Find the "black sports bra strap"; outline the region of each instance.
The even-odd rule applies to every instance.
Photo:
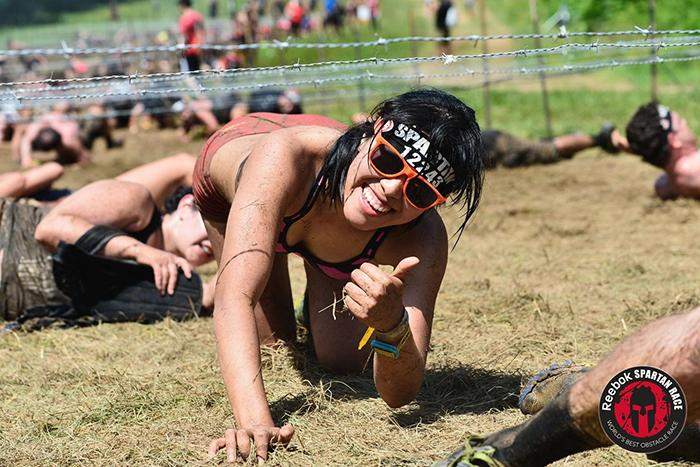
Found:
[[[367,258],[374,258],[377,251],[385,239],[390,230],[391,230],[392,226],[388,226],[377,230],[367,244],[361,254],[363,256]]]
[[[146,243],[151,234],[161,227],[162,221],[162,215],[158,208],[154,205],[154,210],[148,225],[145,228],[138,232],[128,233],[128,235],[142,242],[142,243]]]
[[[314,184],[302,207],[298,211],[291,215],[284,218],[284,222],[288,226],[302,218],[310,211],[322,187],[323,175],[321,171],[315,179]]]

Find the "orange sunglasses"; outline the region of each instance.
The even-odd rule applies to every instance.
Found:
[[[369,153],[369,161],[373,169],[386,178],[397,178],[405,175],[406,179],[403,185],[403,193],[409,204],[418,209],[425,210],[446,202],[446,198],[431,184],[412,167],[407,163],[396,148],[379,134],[377,134]]]

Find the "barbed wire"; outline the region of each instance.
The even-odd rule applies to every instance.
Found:
[[[394,75],[388,74],[377,75],[367,79],[379,79],[387,82],[396,81],[407,81],[437,78],[454,78],[478,75],[502,75],[502,77],[488,81],[489,85],[500,84],[524,78],[534,74],[542,74],[552,77],[595,71],[600,69],[624,66],[646,65],[652,63],[675,62],[683,62],[700,60],[700,54],[687,56],[667,57],[621,60],[617,59],[580,64],[569,64],[557,66],[537,67],[513,67],[502,69],[495,69],[485,72],[481,69],[477,70],[466,70],[461,72],[429,74],[423,73]],[[351,99],[359,96],[392,95],[396,93],[396,88],[378,88],[374,87],[361,90],[353,86],[351,93],[347,88],[333,91],[325,90],[323,95],[306,95],[303,100],[304,104],[324,102],[335,102],[339,99]],[[103,114],[89,114],[69,115],[68,118],[79,121],[99,119],[132,115],[132,110],[117,110],[109,109]],[[142,116],[180,113],[183,109],[172,105],[144,109]],[[484,87],[486,81],[480,81],[474,84],[453,86],[454,89],[466,90]],[[29,118],[13,118],[14,123],[24,123],[37,120],[41,115],[36,115]],[[225,108],[218,100],[212,100],[212,109],[221,109]],[[366,77],[361,75],[355,78],[359,80]]]
[[[358,90],[357,88],[353,88],[351,93],[349,89],[338,89],[331,91],[326,90],[323,94],[309,95],[305,95],[302,101],[302,105],[330,102],[335,102],[341,99],[350,100],[355,99],[361,94],[365,96],[390,95],[395,94],[396,88],[384,87],[383,88]],[[79,114],[69,113],[65,115],[66,120],[83,121],[87,121],[121,117],[133,116],[133,109],[116,110],[108,108],[102,113],[87,113]],[[149,108],[145,108],[142,112],[137,115],[139,117],[144,116],[181,113],[184,109],[174,104],[172,105],[163,105]],[[23,123],[30,123],[41,119],[44,115],[40,114],[29,117],[24,117],[16,116],[10,117],[10,123],[20,124]],[[228,109],[232,106],[220,101],[212,101],[211,111]],[[469,89],[476,86],[461,86],[460,89]],[[493,80],[497,83],[505,80]],[[245,103],[245,100],[240,100],[239,103]]]
[[[249,50],[266,48],[279,49],[316,49],[357,48],[387,46],[393,44],[416,42],[474,42],[510,39],[514,40],[533,39],[563,39],[571,37],[612,37],[640,35],[647,36],[682,35],[695,35],[700,33],[700,29],[688,30],[679,29],[671,30],[655,30],[648,28],[635,27],[635,30],[607,31],[570,31],[563,30],[557,33],[533,34],[505,34],[450,36],[445,37],[425,36],[413,36],[393,38],[378,38],[371,41],[307,43],[293,42],[290,37],[284,41],[279,41],[244,44],[206,44],[192,45],[184,44],[131,47],[97,47],[73,48],[63,44],[62,48],[45,48],[0,50],[0,55],[11,57],[34,55],[35,56],[67,56],[105,54],[124,54],[162,52],[181,52],[192,49],[197,49],[211,51],[226,51]]]
[[[12,101],[20,103],[24,101],[79,100],[129,96],[133,97],[160,96],[176,94],[181,95],[187,95],[195,93],[218,93],[240,91],[272,87],[276,88],[293,86],[298,87],[310,85],[317,87],[324,84],[346,82],[380,80],[418,80],[437,78],[448,78],[478,75],[507,74],[534,74],[558,71],[565,73],[573,73],[577,71],[656,63],[681,62],[686,62],[700,59],[700,54],[690,56],[665,58],[658,55],[642,59],[626,60],[613,60],[583,64],[568,64],[555,66],[535,67],[519,67],[479,69],[467,69],[461,72],[432,74],[421,73],[394,75],[387,75],[368,72],[357,75],[290,81],[278,82],[206,87],[201,86],[197,89],[190,88],[144,89],[136,91],[125,91],[107,92],[95,94],[82,94],[51,96],[25,96],[0,97],[0,101],[5,102]]]
[[[390,58],[374,57],[351,60],[341,60],[250,68],[219,70],[200,70],[188,72],[158,73],[142,75],[137,73],[126,75],[114,75],[85,78],[52,79],[18,82],[0,83],[0,88],[45,84],[49,85],[42,88],[17,88],[3,93],[12,94],[12,98],[30,99],[20,95],[41,92],[58,92],[79,89],[95,89],[105,85],[114,86],[113,80],[123,80],[125,85],[160,83],[177,81],[190,77],[209,77],[224,78],[238,75],[261,74],[271,74],[287,71],[298,71],[328,67],[354,68],[372,64],[378,65],[395,64],[411,64],[442,61],[447,65],[464,60],[479,59],[491,59],[507,57],[527,57],[565,52],[572,50],[591,50],[597,52],[601,49],[613,49],[650,48],[656,49],[700,46],[700,41],[686,42],[608,43],[567,43],[551,47],[515,50],[498,52],[417,57],[394,57]],[[61,86],[50,85],[59,83],[90,83],[88,84],[68,84]]]

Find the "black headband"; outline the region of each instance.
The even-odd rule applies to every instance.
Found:
[[[382,137],[386,140],[399,152],[406,162],[431,184],[437,188],[443,195],[448,194],[455,176],[452,166],[428,139],[425,135],[416,128],[402,123],[396,124],[390,120],[384,123],[381,130]]]

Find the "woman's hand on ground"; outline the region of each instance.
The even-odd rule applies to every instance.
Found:
[[[344,288],[345,296],[344,300],[347,307],[353,315],[369,326],[383,332],[392,329],[401,321],[404,311],[403,296],[404,282],[408,274],[419,262],[418,258],[414,257],[403,258],[396,267],[393,273],[389,274],[383,271],[377,266],[368,262],[363,264],[351,273],[352,282],[348,282]]]
[[[182,269],[187,279],[191,278],[192,267],[187,260],[169,252],[155,248],[146,245],[139,248],[136,258],[137,263],[148,265],[153,269],[155,286],[163,296],[166,292],[171,295],[174,293],[177,282],[178,273],[178,269]]]
[[[225,448],[228,462],[233,463],[240,459],[245,461],[251,453],[251,443],[255,444],[255,453],[258,460],[266,460],[271,446],[278,445],[287,445],[291,440],[294,434],[294,428],[291,424],[286,424],[280,428],[260,425],[242,429],[230,429],[226,430],[224,437],[214,439],[210,444],[208,452],[210,458],[214,458],[218,451]]]

